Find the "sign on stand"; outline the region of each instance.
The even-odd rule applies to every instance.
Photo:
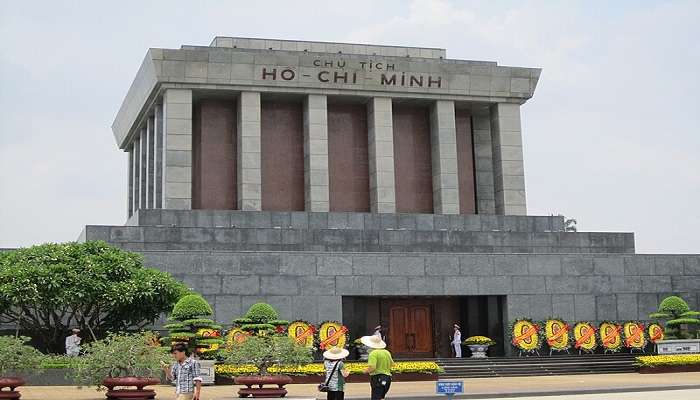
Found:
[[[459,394],[464,393],[464,386],[463,381],[436,381],[436,394],[442,394],[446,395],[449,400],[451,400],[455,394]]]

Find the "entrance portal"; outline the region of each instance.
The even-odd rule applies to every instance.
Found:
[[[388,300],[382,302],[382,308],[387,310],[382,314],[388,315],[388,341],[391,345],[391,350],[396,357],[416,358],[421,357],[434,357],[433,338],[432,303],[410,300]]]
[[[349,329],[352,340],[373,333],[375,325],[381,325],[388,348],[396,358],[416,358],[453,357],[451,344],[454,323],[460,324],[463,339],[473,335],[489,336],[498,343],[489,349],[489,355],[494,356],[504,355],[504,312],[505,296],[343,296],[343,322]],[[469,350],[464,348],[463,353],[465,357],[469,356]]]

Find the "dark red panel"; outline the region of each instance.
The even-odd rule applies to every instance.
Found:
[[[430,130],[429,112],[428,108],[393,104],[393,126],[396,200],[397,212],[433,213],[433,199]]]
[[[455,118],[456,122],[456,134],[458,171],[460,214],[476,214],[475,180],[473,142],[471,119],[471,115],[465,110],[456,110]]]
[[[235,209],[237,204],[236,135],[236,103],[231,101],[208,99],[195,102],[193,121],[193,157],[192,208],[197,209]]]
[[[304,165],[303,142],[303,116],[302,104],[297,102],[273,101],[262,102],[261,119],[262,185],[262,209],[273,211],[304,211]]]
[[[330,211],[361,212],[370,212],[369,195],[368,135],[366,106],[362,104],[328,104],[328,131]]]

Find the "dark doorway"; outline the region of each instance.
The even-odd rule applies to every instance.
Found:
[[[343,322],[349,329],[352,340],[370,334],[376,325],[381,324],[389,348],[397,358],[417,358],[452,357],[452,350],[450,344],[454,323],[461,324],[463,340],[472,335],[487,335],[498,343],[489,350],[490,356],[502,356],[504,347],[503,310],[505,296],[343,296]],[[467,358],[470,352],[465,348],[463,354]]]

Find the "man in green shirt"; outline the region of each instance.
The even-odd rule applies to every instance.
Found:
[[[391,369],[394,363],[391,353],[386,348],[386,343],[378,336],[373,335],[371,336],[365,336],[361,338],[361,342],[370,349],[368,360],[368,367],[364,372],[370,374],[371,400],[380,400],[384,399],[391,385]]]

